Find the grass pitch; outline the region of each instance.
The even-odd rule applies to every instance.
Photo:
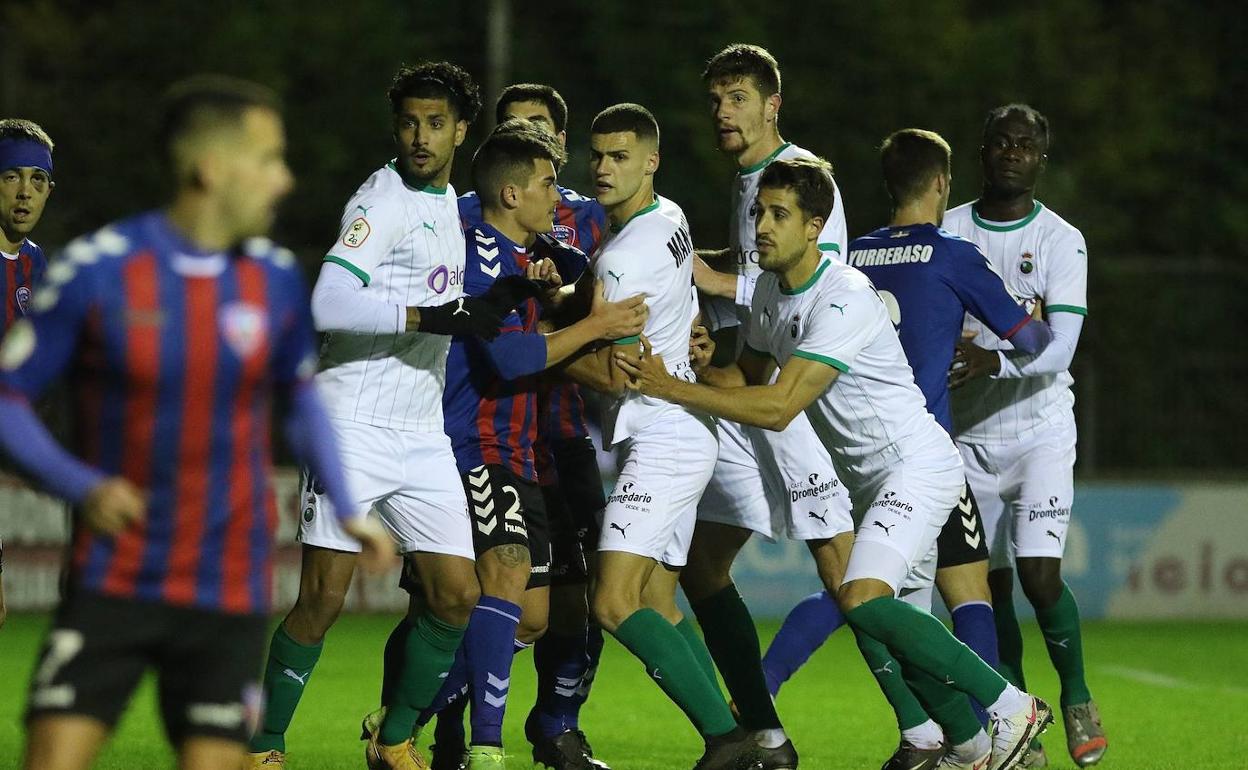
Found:
[[[1084,628],[1089,683],[1100,705],[1111,746],[1101,767],[1128,770],[1224,770],[1248,765],[1248,623],[1093,623]],[[876,769],[895,747],[896,733],[891,715],[847,631],[839,631],[780,693],[778,708],[801,754],[803,770]],[[287,737],[291,770],[363,768],[362,744],[357,741],[359,719],[375,702],[380,672],[380,652],[393,619],[375,616],[344,616],[332,631]],[[699,739],[682,715],[645,675],[640,665],[619,645],[609,639],[593,694],[581,719],[598,755],[618,770],[664,770],[691,768],[702,749]],[[25,689],[48,618],[41,615],[16,615],[0,631],[0,769],[16,766],[21,748],[20,720]],[[152,682],[144,683],[96,767],[111,770],[144,770],[174,766],[157,718]],[[533,699],[534,681],[531,653],[516,659],[506,728],[510,769],[531,767],[521,724]],[[1025,627],[1029,683],[1035,692],[1057,704],[1057,683],[1035,626]],[[1075,767],[1066,755],[1060,718],[1045,736],[1051,768]],[[764,646],[778,626],[768,622],[761,627]]]

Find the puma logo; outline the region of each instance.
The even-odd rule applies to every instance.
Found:
[[[833,309],[837,309],[843,317],[844,315],[844,305],[840,305],[835,303],[829,303],[829,307]]]
[[[607,273],[610,277],[614,278],[617,282],[617,287],[620,282],[622,278],[622,274],[618,274],[612,271],[608,270]]]
[[[619,531],[624,538],[628,537],[626,532],[627,528],[631,527],[631,522],[627,524],[622,527],[613,522],[609,524],[609,528]]]
[[[885,525],[878,521],[873,521],[872,524],[884,530],[887,536],[891,536],[890,530],[897,524],[889,525]]]
[[[471,314],[469,310],[464,307],[465,298],[459,298],[457,301],[457,305],[456,309],[452,313],[453,316],[457,315],[462,314],[470,316]]]
[[[1060,647],[1064,649],[1068,646],[1069,638],[1065,638],[1058,640],[1046,638],[1046,642],[1052,646]]]
[[[291,669],[287,668],[281,673],[298,682],[301,686],[306,684],[306,680],[310,672],[306,673],[301,676]]]
[[[1051,530],[1046,530],[1046,535],[1052,537],[1060,543],[1061,541],[1061,537]]]
[[[819,520],[822,524],[826,525],[826,512],[822,515],[817,514],[811,510],[808,514],[808,518],[813,518]]]
[[[877,669],[872,669],[872,672],[876,674],[891,674],[896,673],[891,669],[892,660],[886,662],[883,666]]]
[[[361,211],[364,216],[367,216],[368,210],[373,207],[366,207],[362,205],[357,204],[355,208]]]
[[[422,222],[423,228],[433,232],[434,235],[437,236],[437,232],[434,224],[427,222]]]

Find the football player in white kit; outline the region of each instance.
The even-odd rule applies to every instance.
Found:
[[[1054,334],[1054,342],[1038,356],[1026,356],[968,317],[966,329],[976,336],[961,346],[951,376],[954,429],[969,483],[978,499],[990,549],[990,581],[997,624],[1002,669],[1013,683],[1024,687],[1021,635],[1012,602],[1014,568],[1037,617],[1051,660],[1061,680],[1061,703],[1070,755],[1080,767],[1098,763],[1108,747],[1098,711],[1085,681],[1078,606],[1060,571],[1072,506],[1076,432],[1069,369],[1087,311],[1087,249],[1081,232],[1034,198],[1035,186],[1044,168],[1049,141],[1048,120],[1029,106],[1014,103],[993,110],[986,121],[981,152],[983,183],[981,198],[946,212],[944,228],[977,244],[1017,301],[1030,310],[1038,304]]]
[[[643,662],[648,673],[689,718],[706,742],[706,751],[695,767],[704,770],[748,766],[756,755],[752,738],[738,726],[715,679],[713,663],[692,622],[683,616],[674,601],[679,571],[685,565],[698,502],[713,469],[717,445],[713,421],[706,415],[625,389],[624,374],[612,363],[611,348],[638,350],[638,338],[629,338],[583,356],[568,369],[569,376],[609,394],[603,429],[606,446],[622,445],[625,459],[603,516],[591,610],[600,625]],[[610,231],[594,256],[593,268],[611,302],[642,293],[650,311],[643,331],[670,362],[672,375],[693,381],[689,339],[698,308],[692,283],[693,246],[685,216],[677,204],[654,193],[654,176],[659,164],[659,126],[650,112],[638,104],[618,104],[600,112],[591,124],[591,169],[597,199],[606,209]]]
[[[736,555],[755,531],[768,539],[784,537],[805,541],[828,592],[838,590],[853,540],[850,499],[837,476],[830,457],[802,413],[781,433],[720,419],[719,452],[712,479],[698,507],[698,523],[681,584],[704,633],[708,647],[739,712],[742,726],[754,733],[764,753],[764,770],[796,768],[798,757],[781,724],[765,679],[755,625],[729,574]],[[755,45],[732,44],[711,58],[703,72],[718,149],[734,158],[739,171],[733,185],[730,247],[720,254],[701,252],[694,270],[698,289],[711,296],[708,312],[712,326],[738,326],[738,354],[749,322],[751,297],[761,272],[755,238],[754,204],[760,177],[768,164],[778,159],[813,158],[813,154],[782,139],[778,127],[781,98],[780,68],[769,52]],[[819,249],[837,259],[848,241],[841,196],[834,183],[834,205],[819,236]],[[728,263],[730,273],[712,271],[701,258]]]
[[[507,306],[505,298],[463,298],[460,283],[435,280],[440,271],[462,272],[466,251],[455,194],[449,183],[452,159],[480,105],[478,89],[466,72],[448,63],[427,63],[399,69],[389,90],[397,157],[366,179],[344,208],[339,239],[326,255],[311,305],[318,330],[325,333],[317,382],[341,445],[344,469],[361,510],[374,508],[426,590],[427,610],[411,614],[404,669],[386,718],[367,746],[370,767],[414,768],[409,737],[419,711],[430,704],[449,668],[479,594],[466,500],[443,424],[441,404],[450,334],[496,335]],[[317,480],[304,474],[301,491],[303,562],[297,603],[273,634],[266,671],[266,716],[251,745],[253,767],[284,767],[284,734],[321,651],[323,637],[341,610],[360,548],[331,515]]]
[[[918,688],[952,687],[985,704],[994,721],[992,752],[982,760],[990,770],[1017,767],[1026,755],[1028,744],[1052,719],[1047,705],[1007,682],[930,614],[895,597],[910,571],[927,557],[962,490],[962,465],[951,440],[927,410],[882,300],[862,273],[827,258],[818,247],[820,232],[832,207],[833,186],[828,164],[805,159],[772,162],[760,178],[756,229],[763,274],[754,294],[747,346],[735,366],[708,370],[703,383],[672,377],[662,359],[643,341],[643,355],[617,350],[614,355],[631,388],[722,417],[774,430],[784,429],[803,409],[832,457],[862,520],[836,600],[854,631],[885,643]]]

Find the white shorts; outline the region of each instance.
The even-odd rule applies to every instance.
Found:
[[[628,552],[652,558],[673,567],[685,566],[696,517],[697,504],[713,472],[717,450],[714,422],[709,418],[681,410],[664,417],[627,440],[624,445],[625,459],[604,511],[598,550]]]
[[[819,440],[804,413],[800,413],[785,431],[776,432],[723,420],[718,421],[719,451],[712,478],[698,507],[698,519],[750,529],[773,541],[780,536],[802,541],[831,538],[854,529],[849,494],[838,478],[829,453]]]
[[[942,450],[882,470],[870,477],[857,481],[851,492],[855,501],[855,518],[861,519],[843,582],[866,578],[884,581],[897,593],[903,588],[916,588],[929,584],[934,577],[936,558],[936,541],[954,506],[958,504],[964,482],[962,467],[951,447],[949,452]]]
[[[339,444],[346,481],[361,510],[373,509],[396,542],[401,553],[429,552],[474,558],[471,525],[464,491],[449,439],[444,433],[404,431],[330,418]],[[348,552],[360,552],[360,544],[344,532],[331,504],[305,470],[301,473],[301,516],[298,540],[304,544]]]
[[[1020,442],[1009,444],[977,444],[956,442],[965,466],[967,480],[977,499],[990,550],[990,568],[1011,568],[1016,557],[1063,557],[1074,493],[1073,476],[1077,436],[1074,418],[1070,415]]]

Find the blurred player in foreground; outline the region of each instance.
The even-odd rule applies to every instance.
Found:
[[[170,92],[162,140],[177,188],[171,206],[110,225],[69,244],[32,300],[30,317],[13,325],[0,348],[0,445],[45,487],[77,505],[68,591],[55,617],[31,684],[25,766],[29,770],[88,768],[148,667],[157,670],[163,721],[182,768],[214,770],[239,766],[260,698],[256,674],[270,602],[274,526],[269,431],[272,400],[289,399],[288,440],[340,505],[341,526],[384,563],[390,545],[380,527],[357,515],[339,463],[336,440],[312,383],[314,338],[305,285],[292,254],[264,239],[278,202],[293,186],[284,158],[284,132],[274,96],[258,85],[219,77],[183,82]],[[54,443],[28,404],[50,381],[70,369],[74,370],[82,460]]]

